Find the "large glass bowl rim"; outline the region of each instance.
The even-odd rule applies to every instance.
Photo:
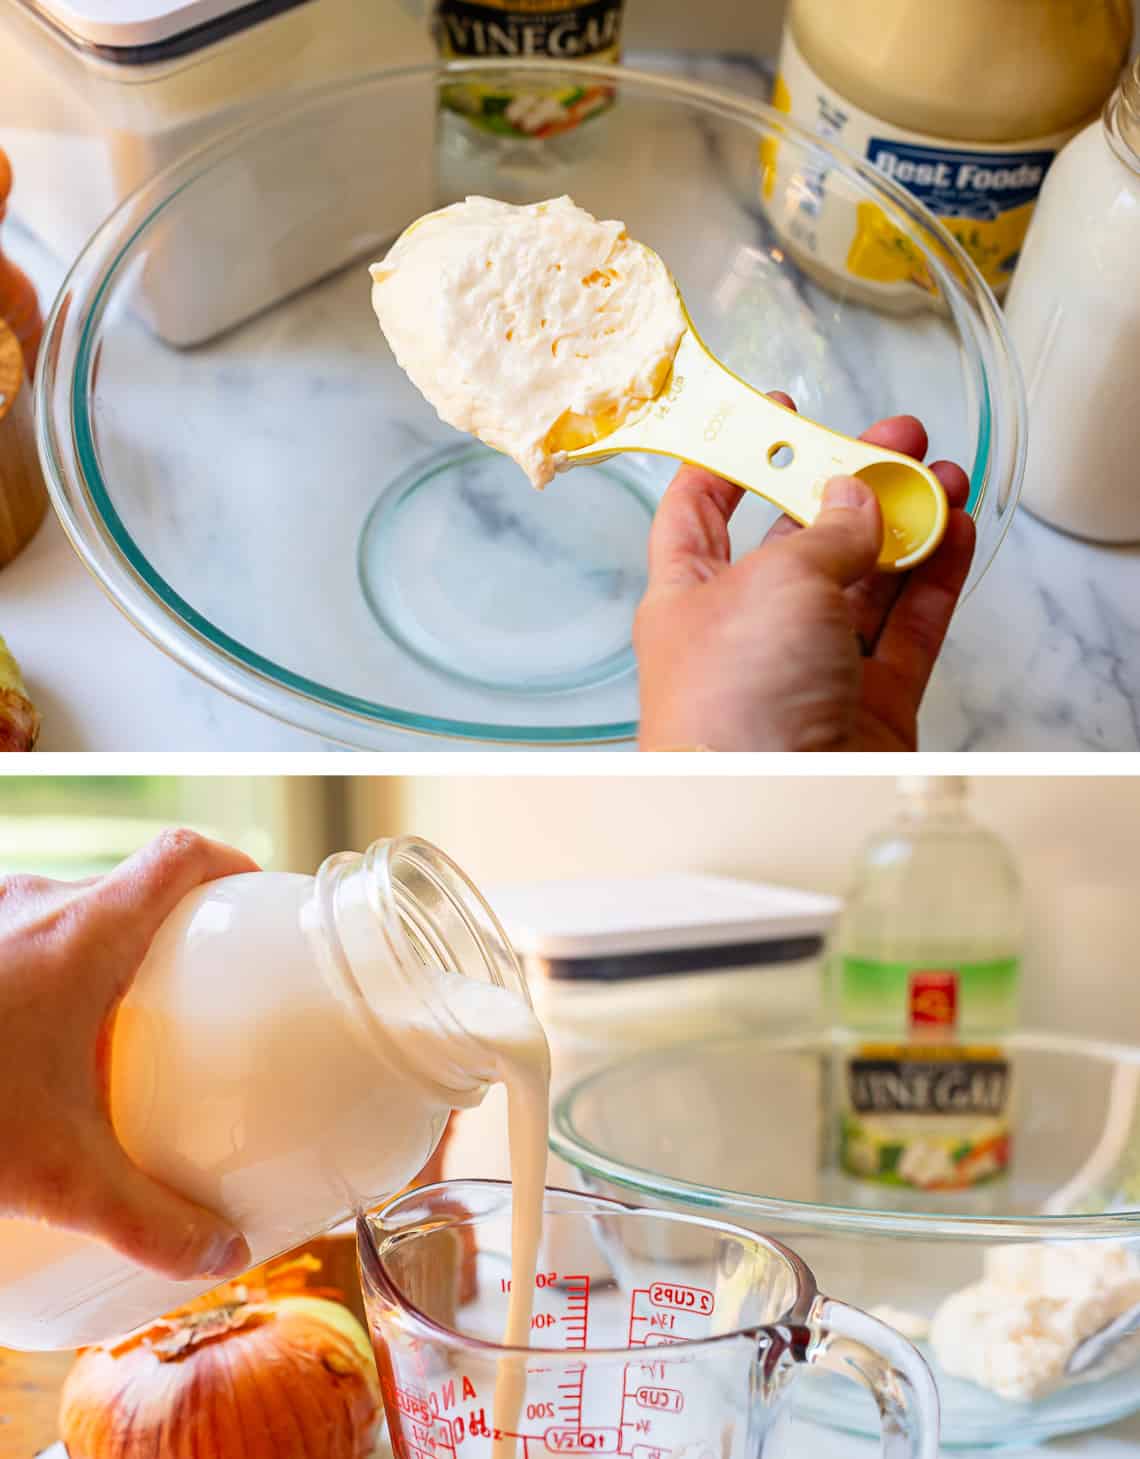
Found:
[[[280,665],[235,639],[196,610],[156,571],[135,543],[114,506],[99,467],[89,406],[98,331],[114,282],[136,241],[174,200],[203,173],[276,127],[281,110],[296,118],[330,100],[421,77],[440,85],[450,76],[514,73],[584,76],[603,84],[633,86],[676,101],[689,101],[728,120],[769,130],[829,155],[831,167],[885,197],[925,234],[934,233],[979,310],[987,336],[997,339],[1002,391],[1012,406],[1015,447],[1010,500],[989,560],[998,551],[1015,508],[1024,458],[1024,401],[1020,376],[995,299],[974,264],[954,238],[920,202],[878,170],[763,103],[689,80],[600,63],[499,60],[439,62],[378,70],[300,91],[258,122],[239,125],[160,171],[121,202],[93,235],[66,276],[47,319],[35,387],[38,445],[54,507],[75,550],[116,606],[154,644],[209,683],[275,717],[334,740],[355,744],[349,726],[358,723],[427,735],[504,744],[596,744],[633,739],[637,721],[560,726],[522,725],[421,714],[339,691]],[[992,436],[992,389],[986,363],[974,349],[968,352],[979,375],[978,434],[970,476],[970,510],[976,514],[993,484],[985,479]],[[50,396],[59,370],[69,377],[70,432],[55,431]],[[75,342],[67,328],[73,309],[73,291],[82,299],[86,285],[91,299]],[[948,284],[948,271],[935,256],[926,262]]]
[[[760,1054],[808,1052],[834,1047],[831,1037],[821,1032],[768,1039],[742,1037],[716,1038],[652,1050],[598,1069],[566,1088],[552,1110],[550,1149],[578,1170],[638,1194],[715,1211],[730,1211],[736,1223],[745,1216],[768,1218],[818,1230],[862,1235],[867,1237],[908,1236],[927,1240],[1024,1241],[1115,1238],[1135,1240],[1140,1233],[1140,1209],[1112,1213],[999,1217],[959,1215],[949,1212],[903,1212],[846,1207],[768,1197],[689,1182],[616,1160],[583,1135],[577,1127],[575,1113],[578,1102],[615,1074],[635,1075],[639,1070],[659,1069],[677,1054],[746,1046]],[[1089,1055],[1105,1061],[1140,1065],[1140,1047],[1026,1031],[1003,1041],[1009,1050]]]

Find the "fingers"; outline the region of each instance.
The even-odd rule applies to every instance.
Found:
[[[973,557],[975,538],[974,522],[964,510],[951,511],[945,536],[936,554],[910,573],[884,625],[874,652],[875,661],[889,668],[917,709],[943,643]]]
[[[859,439],[912,457],[920,462],[924,457],[928,447],[928,437],[922,422],[912,415],[900,415],[879,420],[860,434]]]
[[[951,509],[964,509],[968,503],[970,488],[969,479],[963,469],[954,462],[941,460],[930,463],[930,469],[937,476],[945,491]]]
[[[802,530],[801,525],[792,518],[786,515],[781,515],[773,523],[762,540],[762,544],[795,534]]]
[[[906,575],[876,573],[852,586],[848,591],[848,601],[853,629],[867,645],[873,648],[895,603],[905,588],[908,579]],[[951,510],[963,508],[969,496],[969,482],[964,471],[954,463],[942,461],[931,464],[931,469],[939,479],[946,493]]]
[[[875,423],[862,433],[859,439],[894,450],[922,461],[928,447],[928,437],[922,422],[913,416],[901,415],[882,419]],[[952,461],[931,462],[931,468],[939,478],[946,492],[951,507],[965,507],[969,493],[969,481],[964,471]],[[787,535],[800,530],[799,525],[787,517],[781,517],[773,525],[765,539]],[[790,404],[779,392],[772,392],[772,397]]]
[[[875,573],[848,589],[848,602],[853,630],[873,649],[889,613],[905,586],[908,577],[891,574]],[[925,449],[926,436],[920,422],[911,417],[897,417],[877,423],[863,437],[894,449],[906,449],[907,454]],[[931,469],[941,482],[951,509],[964,508],[969,496],[969,480],[960,466],[948,461],[931,462]]]
[[[99,1237],[128,1259],[172,1279],[210,1278],[220,1280],[246,1270],[253,1263],[246,1239],[227,1222],[151,1178],[134,1166],[109,1135],[86,1162],[91,1168],[76,1170],[68,1186],[68,1201],[78,1203],[56,1214],[58,1223]]]
[[[883,537],[882,515],[874,492],[856,477],[839,476],[831,479],[825,486],[820,513],[811,525],[788,539],[779,549],[793,555],[840,586],[847,587],[872,571],[881,549]]]
[[[655,515],[649,543],[649,590],[669,589],[707,580],[732,560],[728,524],[745,492],[711,472],[692,465],[680,467],[665,493]],[[774,390],[769,397],[790,409],[796,409],[790,395]]]
[[[649,591],[682,587],[706,580],[729,562],[731,554],[728,523],[743,495],[740,488],[701,468],[682,466],[667,488],[655,515],[649,538]]]
[[[242,852],[181,828],[164,832],[113,870],[88,895],[90,910],[120,935],[127,933],[134,942],[140,959],[164,920],[187,893],[202,884],[224,876],[258,870],[257,865]]]

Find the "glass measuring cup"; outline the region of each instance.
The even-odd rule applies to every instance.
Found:
[[[785,1459],[792,1454],[789,1394],[807,1368],[845,1377],[867,1388],[880,1414],[883,1459],[937,1459],[939,1403],[931,1376],[918,1352],[888,1326],[819,1293],[811,1273],[792,1252],[772,1241],[729,1225],[548,1189],[543,1213],[547,1232],[563,1226],[576,1251],[591,1240],[611,1277],[548,1270],[537,1273],[531,1349],[510,1351],[500,1346],[510,1285],[511,1187],[503,1182],[448,1182],[408,1193],[357,1224],[362,1284],[395,1459],[540,1459],[544,1456],[620,1455],[632,1459]],[[513,1351],[526,1372],[518,1413],[495,1408],[496,1378]]]

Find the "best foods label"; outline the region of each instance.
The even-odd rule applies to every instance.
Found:
[[[873,117],[827,87],[808,65],[786,26],[772,105],[823,137],[831,139],[907,189],[934,214],[963,247],[992,288],[1003,290],[1014,270],[1043,180],[1058,150],[1073,135],[1073,131],[1001,145],[968,144],[896,128]],[[828,188],[829,166],[823,162],[807,167],[781,164],[779,145],[773,142],[762,146],[763,193],[771,201],[780,187],[780,206],[773,210],[773,222],[787,239],[824,266],[894,293],[915,287],[932,292],[934,285],[920,251],[877,205],[853,200],[847,187]]]

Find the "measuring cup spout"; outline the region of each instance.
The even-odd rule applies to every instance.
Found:
[[[868,1389],[880,1412],[882,1459],[938,1459],[940,1410],[934,1378],[921,1356],[905,1339],[885,1324],[841,1302],[820,1295],[814,1304],[806,1326],[764,1328],[760,1363],[771,1368],[786,1358],[848,1378]]]

